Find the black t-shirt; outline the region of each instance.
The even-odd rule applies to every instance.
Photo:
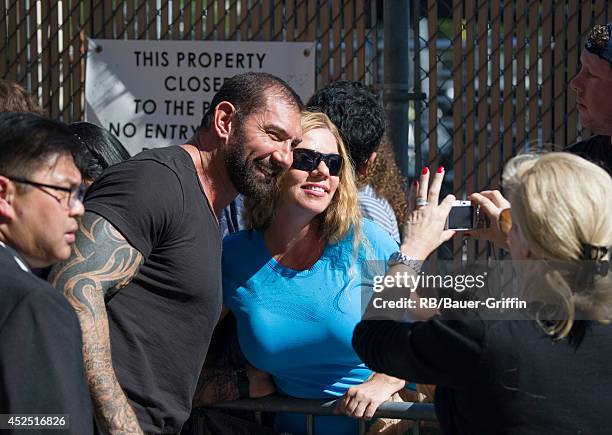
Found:
[[[0,414],[67,414],[69,418],[69,430],[53,430],[52,433],[82,435],[93,434],[94,424],[91,401],[83,367],[81,332],[78,320],[73,309],[61,293],[46,282],[19,267],[11,249],[0,245]],[[26,434],[39,433],[42,430],[18,430],[14,433]]]
[[[197,382],[209,344],[211,335],[221,311],[221,242],[218,224],[199,181],[191,156],[180,146],[143,151],[132,159],[109,168],[89,190],[85,204],[86,210],[102,216],[121,232],[130,244],[143,254],[145,261],[135,278],[107,301],[113,362],[119,381],[136,413],[144,431],[151,433],[178,433],[189,415]]]
[[[612,176],[612,145],[610,136],[597,135],[588,139],[569,146],[566,151],[576,154],[593,162],[603,168]]]
[[[484,320],[472,313],[464,319],[450,319],[437,316],[426,322],[402,323],[380,320],[363,321],[357,325],[352,339],[356,352],[372,370],[416,382],[437,385],[435,403],[436,411],[443,433],[455,435],[488,435],[609,434],[612,423],[610,401],[612,391],[612,325],[590,324],[580,344],[566,339],[554,342],[533,320]]]

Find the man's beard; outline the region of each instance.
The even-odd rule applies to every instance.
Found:
[[[231,181],[238,192],[244,196],[262,199],[269,197],[272,193],[275,187],[278,176],[282,173],[282,168],[272,162],[270,155],[263,159],[253,160],[249,158],[246,148],[246,138],[241,127],[238,127],[230,136],[224,158],[226,167]]]

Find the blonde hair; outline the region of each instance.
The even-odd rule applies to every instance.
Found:
[[[321,220],[321,236],[328,243],[335,244],[348,235],[352,229],[354,236],[354,245],[357,246],[361,227],[361,213],[359,208],[354,169],[345,146],[337,129],[324,113],[304,111],[301,117],[301,124],[303,135],[309,131],[320,128],[329,130],[334,137],[342,160],[342,165],[339,175],[339,182],[338,187],[327,209],[316,217]],[[270,224],[279,200],[280,187],[285,176],[281,176],[272,194],[271,200],[261,200],[255,201],[249,198],[245,199],[244,219],[246,227],[250,229],[267,228]]]
[[[576,283],[576,277],[583,263],[583,244],[604,247],[612,247],[612,179],[605,170],[582,158],[569,153],[552,152],[543,155],[530,154],[520,155],[509,161],[504,170],[503,185],[511,200],[513,219],[522,235],[534,260],[556,261],[571,265],[564,270],[546,267],[544,271],[533,265],[526,280],[528,292],[536,292],[559,307],[554,320],[541,324],[548,333],[557,339],[565,338],[571,331],[578,311],[589,319],[605,323],[612,319],[612,275],[594,277],[592,284],[585,288],[584,283]],[[535,283],[539,285],[545,282],[545,289],[537,289]],[[543,265],[541,261],[535,261],[531,263]]]

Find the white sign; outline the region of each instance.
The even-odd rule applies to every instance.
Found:
[[[133,155],[145,148],[152,148],[184,143],[196,130],[215,93],[219,90],[226,78],[248,71],[265,72],[278,76],[290,85],[305,102],[315,91],[315,58],[314,43],[279,42],[159,41],[135,41],[90,39],[87,59],[86,80],[86,119],[107,129],[119,139]]]

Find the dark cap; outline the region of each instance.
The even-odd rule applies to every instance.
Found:
[[[612,64],[612,46],[611,42],[612,28],[612,23],[604,25],[595,25],[589,33],[585,47],[590,52]]]

